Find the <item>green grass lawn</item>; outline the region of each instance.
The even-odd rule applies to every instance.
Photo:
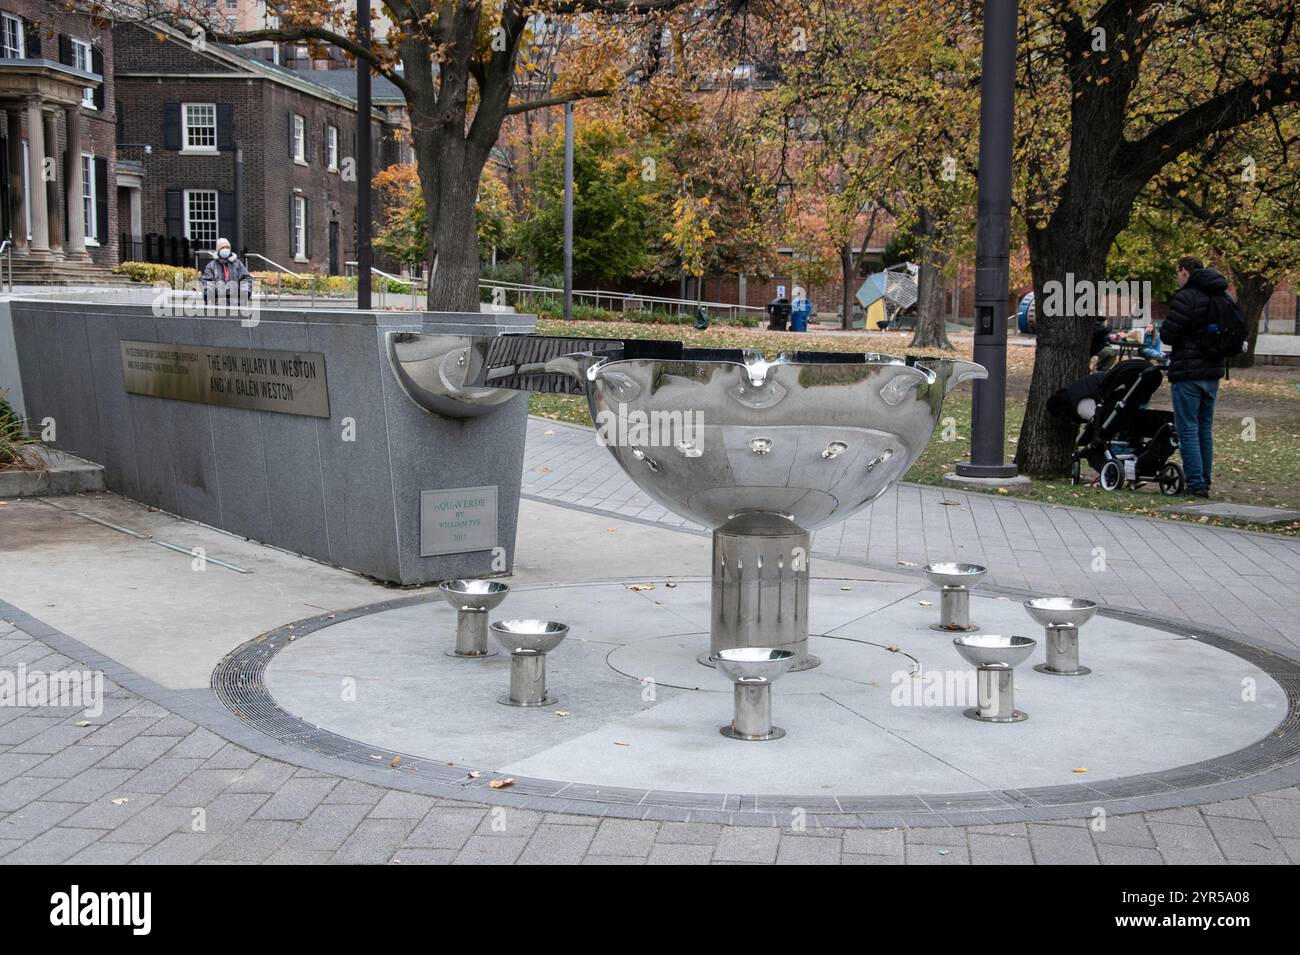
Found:
[[[1215,498],[1226,501],[1300,508],[1300,376],[1294,369],[1240,371],[1222,384],[1215,425]],[[796,345],[809,350],[909,352],[904,336],[818,334],[796,335],[726,327],[699,332],[688,326],[659,326],[549,321],[538,321],[538,333],[601,337],[651,338],[681,340],[694,347],[759,348],[769,355]],[[1300,522],[1281,525],[1259,525],[1213,518],[1185,517],[1163,513],[1162,508],[1187,499],[1164,497],[1155,485],[1109,492],[1090,485],[1071,486],[1067,477],[1059,480],[1035,481],[1015,494],[1043,502],[1247,528],[1300,536]],[[956,437],[943,441],[943,422],[904,480],[937,486],[957,461],[969,458],[971,400],[969,387],[956,390],[945,401],[943,416],[952,418]],[[1007,412],[1007,460],[1014,456],[1032,364],[1032,348],[1010,349]],[[591,425],[584,398],[532,393],[529,412],[541,417],[584,425]],[[958,346],[952,355],[969,358],[970,346]],[[1167,386],[1158,393],[1155,405],[1168,402]]]

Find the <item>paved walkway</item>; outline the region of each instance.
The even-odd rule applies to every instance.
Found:
[[[300,765],[224,713],[206,688],[166,690],[74,643],[80,631],[67,624],[64,638],[38,622],[51,599],[43,589],[26,587],[21,600],[8,590],[5,596],[36,618],[0,607],[0,672],[73,669],[83,660],[107,673],[104,712],[93,717],[71,708],[0,706],[0,863],[104,862],[647,863],[801,862],[906,864],[1023,863],[1300,863],[1300,787],[1198,807],[1111,816],[1100,829],[1092,819],[1006,825],[879,830],[825,827],[804,831],[695,822],[609,819],[541,812],[419,795]],[[873,509],[815,539],[819,555],[911,573],[929,556],[987,560],[998,586],[1097,594],[1111,604],[1233,628],[1278,645],[1293,643],[1287,622],[1300,610],[1300,541],[908,486],[879,500]],[[531,421],[524,491],[533,497],[595,511],[604,530],[610,515],[662,525],[645,536],[661,538],[681,522],[641,497],[584,430]],[[0,551],[17,543],[24,561],[42,562],[42,538],[17,542],[5,533],[6,508],[0,508]],[[84,546],[85,573],[93,576],[103,543],[69,536],[61,547]],[[177,626],[196,626],[183,588],[168,593]],[[337,584],[323,579],[315,588],[320,606],[338,606]],[[131,560],[167,561],[174,553],[140,545]],[[1180,587],[1162,571],[1171,561],[1186,575]],[[1091,570],[1096,547],[1105,547],[1106,571]],[[697,561],[702,542],[697,537],[688,549]],[[152,699],[184,702],[164,708]]]
[[[1213,526],[1048,505],[1028,500],[901,483],[864,510],[813,535],[814,555],[885,569],[914,570],[929,561],[959,559],[983,564],[991,568],[985,583],[1014,591],[1038,594],[1062,592],[1099,600],[1106,605],[1238,632],[1277,646],[1300,647],[1300,539],[1237,531]],[[652,501],[624,474],[607,450],[597,445],[592,430],[530,418],[523,482],[524,493],[532,498],[678,528],[703,531]]]

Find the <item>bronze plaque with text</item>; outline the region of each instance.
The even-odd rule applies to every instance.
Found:
[[[329,418],[329,409],[324,354],[123,340],[120,344],[126,392],[133,394],[255,410]]]

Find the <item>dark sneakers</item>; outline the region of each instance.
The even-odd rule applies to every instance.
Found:
[[[1208,499],[1210,495],[1208,487],[1202,487],[1189,489],[1187,493],[1192,497]]]

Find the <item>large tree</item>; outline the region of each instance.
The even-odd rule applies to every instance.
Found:
[[[375,8],[389,20],[386,33],[367,45],[359,41],[355,15],[335,0],[283,0],[278,6],[279,26],[231,32],[223,27],[222,11],[201,0],[119,0],[104,6],[109,15],[174,26],[214,42],[240,45],[265,41],[329,44],[367,63],[402,90],[428,223],[427,259],[432,265],[427,307],[437,310],[475,310],[478,306],[479,253],[476,240],[475,203],[481,175],[508,116],[648,84],[663,60],[656,54],[661,34],[677,18],[701,19],[695,0],[376,0]],[[547,46],[570,40],[574,50],[565,70],[554,71],[516,94],[516,77],[529,74],[530,58]]]
[[[1204,152],[1216,134],[1246,125],[1270,110],[1290,110],[1300,98],[1300,43],[1293,0],[1187,0],[1175,4],[1146,0],[1026,0],[1021,27],[1017,128],[1017,169],[1021,171],[1020,207],[1027,225],[1034,288],[1041,303],[1046,283],[1105,281],[1109,253],[1144,189],[1178,158]],[[1068,467],[1074,428],[1047,413],[1047,398],[1087,370],[1090,317],[1047,316],[1039,309],[1036,360],[1015,462],[1034,477],[1063,473]]]

